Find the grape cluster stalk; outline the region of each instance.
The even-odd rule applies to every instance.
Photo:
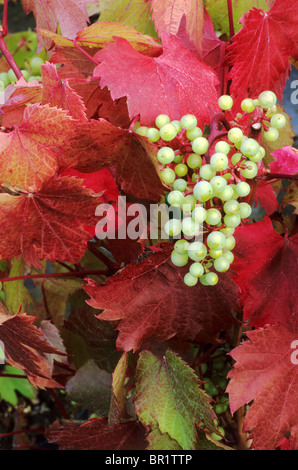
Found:
[[[167,114],[157,115],[155,122],[156,127],[143,126],[138,122],[134,129],[136,133],[147,137],[150,142],[155,142],[159,147],[157,158],[160,165],[160,178],[169,189],[166,198],[168,205],[179,209],[180,216],[169,219],[164,226],[165,233],[174,240],[171,262],[177,267],[190,266],[184,277],[184,283],[188,286],[194,286],[199,282],[206,286],[215,286],[219,280],[219,274],[228,271],[234,259],[233,249],[236,242],[234,236],[235,229],[251,216],[252,208],[245,200],[251,192],[250,182],[258,175],[260,164],[265,155],[265,150],[256,139],[248,136],[248,126],[240,125],[242,114],[238,114],[236,119],[232,121],[225,135],[210,145],[207,136],[203,134],[204,130],[197,126],[197,117],[192,114],[186,114],[179,120],[171,120]],[[256,99],[246,98],[241,103],[241,108],[246,116],[257,117],[250,121],[264,128],[264,138],[271,142],[278,139],[280,130],[287,124],[285,116],[277,112],[277,97],[271,90],[261,92]],[[231,111],[234,103],[230,95],[221,95],[217,103],[222,112]]]

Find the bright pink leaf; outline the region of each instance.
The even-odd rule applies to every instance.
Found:
[[[298,379],[297,356],[293,347],[297,342],[297,329],[294,334],[282,325],[276,325],[253,331],[247,332],[249,340],[244,342],[230,353],[236,363],[233,370],[229,372],[230,381],[227,389],[232,414],[240,407],[254,400],[247,413],[244,426],[244,431],[251,431],[252,443],[252,448],[256,450],[274,450],[278,445],[280,441],[287,433],[291,433],[291,449],[298,450],[298,427],[297,423],[298,407]]]
[[[292,175],[298,173],[298,150],[290,146],[285,146],[280,149],[273,152],[272,154],[275,159],[270,165],[270,170],[272,173],[276,173]]]
[[[124,39],[116,38],[115,43],[98,52],[95,57],[100,63],[94,70],[94,77],[101,77],[100,83],[102,87],[107,86],[111,91],[111,95],[114,100],[126,96],[130,118],[140,115],[141,123],[145,125],[154,125],[156,116],[161,113],[167,114],[173,119],[180,119],[183,114],[190,113],[196,115],[199,127],[209,123],[212,111],[217,110],[217,97],[216,87],[218,80],[213,70],[198,60],[183,44],[180,39],[175,36],[164,33],[162,37],[163,45],[163,54],[156,58],[147,57],[134,50],[132,46]]]

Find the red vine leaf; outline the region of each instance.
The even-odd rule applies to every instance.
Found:
[[[187,268],[179,269],[173,266],[170,260],[171,246],[163,250],[152,253],[142,261],[129,265],[118,274],[113,276],[102,286],[89,279],[85,289],[92,299],[87,302],[94,308],[105,310],[97,317],[103,320],[121,320],[117,327],[119,331],[117,342],[118,349],[126,351],[136,350],[146,341],[153,338],[160,342],[168,340],[176,335],[179,339],[190,341],[216,342],[220,332],[229,329],[236,321],[232,313],[239,310],[237,303],[238,287],[226,276],[222,276],[221,281],[211,290],[204,286],[187,287],[182,280]]]
[[[276,448],[280,441],[287,433],[291,433],[291,450],[298,450],[298,427],[297,423],[298,403],[297,389],[298,385],[297,362],[293,361],[293,342],[297,340],[297,329],[295,335],[282,325],[277,325],[246,332],[249,340],[244,342],[230,353],[236,363],[233,370],[229,372],[230,381],[227,390],[229,394],[230,407],[232,414],[240,407],[254,400],[248,411],[245,419],[244,430],[251,431],[251,436],[253,440],[252,446],[253,450],[272,450]]]
[[[213,70],[201,62],[186,48],[178,37],[164,33],[162,37],[163,47],[163,54],[156,58],[147,57],[139,53],[124,39],[116,38],[115,43],[109,45],[94,56],[100,63],[94,70],[94,77],[101,77],[100,83],[102,87],[107,86],[111,91],[111,95],[114,100],[126,96],[130,118],[140,115],[141,123],[145,125],[153,125],[158,114],[163,113],[167,114],[173,119],[180,119],[183,114],[194,113],[198,119],[198,126],[210,123],[210,113],[217,109],[217,96],[216,87],[218,80]]]
[[[298,150],[290,146],[285,146],[280,149],[273,152],[272,154],[275,159],[270,165],[270,171],[273,173],[292,175],[298,173]]]
[[[47,259],[53,261],[68,261],[74,263],[79,262],[86,249],[86,245],[90,236],[83,226],[96,224],[95,210],[98,204],[98,200],[94,192],[81,186],[82,181],[75,178],[63,177],[52,179],[43,186],[40,192],[34,193],[27,193],[17,196],[6,194],[0,194],[0,259],[8,259],[23,256],[25,263],[39,267],[40,260]],[[8,232],[10,236],[6,237]]]

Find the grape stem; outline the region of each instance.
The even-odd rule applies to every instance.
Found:
[[[2,19],[2,26],[0,30],[0,49],[3,55],[6,59],[8,63],[18,79],[22,78],[23,76],[20,70],[6,44],[4,40],[4,37],[6,37],[8,33],[8,26],[7,22],[8,12],[8,0],[4,0],[4,3]]]
[[[234,24],[233,17],[233,9],[232,0],[227,0],[228,12],[229,24],[230,36],[230,40],[232,39],[235,34]]]
[[[19,276],[4,278],[1,279],[1,282],[9,282],[21,280],[32,279],[46,279],[51,278],[72,277],[84,278],[88,275],[104,275],[108,272],[104,270],[87,270],[85,271],[77,271],[57,273],[51,273],[35,274]]]

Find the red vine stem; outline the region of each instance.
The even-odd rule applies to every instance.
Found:
[[[8,12],[8,0],[4,0],[3,13],[2,25],[2,29],[3,37],[7,35],[8,33],[8,26],[7,22]]]
[[[44,427],[39,427],[41,428],[29,429],[19,430],[0,434],[0,438],[4,437],[8,437],[20,434],[33,433],[44,433],[45,429]]]
[[[19,276],[4,278],[0,279],[0,282],[7,282],[21,280],[32,279],[36,279],[41,278],[39,279],[55,278],[70,277],[74,277],[83,278],[89,275],[102,275],[106,274],[106,270],[87,270],[85,271],[75,271],[63,273],[51,273],[35,274]]]
[[[58,397],[53,389],[48,389],[49,392],[55,402],[61,413],[64,419],[70,419],[70,417],[64,408]]]
[[[234,24],[233,17],[233,11],[232,0],[227,0],[228,12],[229,21],[230,39],[231,40],[235,34]]]
[[[8,26],[7,22],[8,10],[8,0],[4,0],[3,14],[2,19],[2,26],[0,32],[0,47],[1,51],[6,59],[8,63],[18,79],[22,78],[23,76],[11,53],[8,48],[4,40],[4,38],[8,33]]]

